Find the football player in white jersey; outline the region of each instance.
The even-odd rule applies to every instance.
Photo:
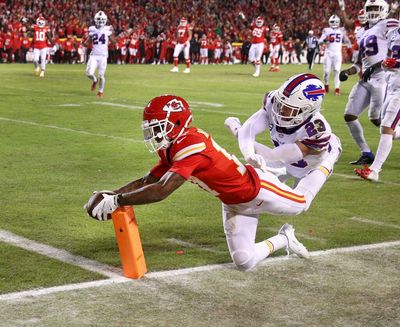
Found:
[[[399,22],[395,19],[387,19],[389,9],[389,5],[383,0],[367,0],[364,7],[364,11],[367,17],[368,22],[368,26],[363,33],[359,41],[359,45],[360,51],[357,63],[340,73],[340,81],[346,81],[349,75],[357,74],[362,70],[362,79],[353,88],[349,96],[344,115],[345,120],[352,136],[361,151],[361,156],[356,160],[349,163],[355,165],[360,165],[371,164],[374,159],[374,155],[367,143],[364,136],[362,127],[358,119],[359,115],[369,106],[368,115],[371,122],[378,127],[380,126],[380,113],[383,103],[386,86],[385,73],[381,68],[381,62],[386,56],[388,48],[386,37],[387,32],[391,29],[398,27]]]
[[[355,173],[366,180],[375,181],[379,181],[379,173],[383,165],[390,153],[392,147],[393,139],[400,140],[400,28],[395,29],[390,31],[387,36],[388,44],[388,56],[382,63],[382,67],[386,72],[387,89],[384,104],[381,113],[381,134],[379,143],[375,158],[371,166],[367,166],[362,169],[355,169]]]
[[[309,184],[316,183],[322,186],[333,170],[334,163],[338,160],[341,152],[340,139],[332,133],[329,123],[319,112],[325,95],[324,83],[313,74],[299,74],[288,79],[279,89],[266,94],[262,108],[254,114],[241,126],[239,119],[235,117],[230,117],[225,120],[225,125],[238,139],[240,149],[246,161],[256,167],[273,172],[277,172],[283,168],[284,173],[279,172],[278,177],[283,182],[290,178],[294,178],[296,186],[308,175],[314,171],[319,171],[313,180],[304,185],[307,189]],[[269,130],[269,134],[275,146],[273,149],[265,145],[256,142],[256,136],[266,131]]]
[[[90,26],[88,32],[86,39],[83,43],[87,45],[90,40],[92,44],[92,50],[87,65],[86,74],[92,82],[91,90],[94,92],[98,83],[99,85],[97,96],[102,99],[105,85],[105,73],[107,65],[108,51],[108,46],[109,42],[115,43],[115,40],[112,35],[113,34],[113,30],[112,26],[107,26],[107,16],[102,10],[96,13],[94,18],[95,26]],[[96,69],[98,69],[98,77],[95,76]]]
[[[345,43],[349,49],[351,47],[351,43],[347,36],[344,28],[340,27],[340,18],[336,15],[332,15],[329,19],[329,27],[323,29],[322,34],[318,41],[319,44],[326,42],[326,47],[324,59],[324,78],[325,89],[328,94],[329,90],[329,79],[332,68],[334,72],[334,77],[335,95],[340,95],[340,84],[339,75],[341,67],[342,61],[342,44]]]

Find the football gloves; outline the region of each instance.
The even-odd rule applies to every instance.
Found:
[[[108,220],[107,215],[113,213],[118,207],[117,199],[118,195],[116,193],[115,195],[103,194],[103,198],[92,211],[92,216],[98,220],[103,221],[104,221]]]
[[[349,75],[347,71],[348,70],[343,70],[345,71],[341,71],[339,75],[339,80],[343,82],[347,80]]]
[[[262,169],[264,171],[267,169],[267,165],[265,160],[264,157],[258,154],[253,153],[244,157],[245,161],[252,165],[253,167]]]
[[[367,68],[363,74],[362,77],[362,79],[364,82],[368,82],[370,79],[375,69],[374,66],[370,66],[372,67]]]
[[[382,63],[382,67],[387,68],[399,68],[400,66],[400,62],[397,61],[396,58],[386,58]]]

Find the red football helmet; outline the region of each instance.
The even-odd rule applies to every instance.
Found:
[[[264,25],[264,21],[262,17],[260,16],[259,15],[256,19],[255,24],[257,27],[262,27]]]
[[[274,32],[279,32],[280,30],[280,28],[278,24],[274,24],[272,28]]]
[[[45,21],[44,17],[40,16],[41,17],[38,17],[36,21],[36,25],[41,28],[43,28],[44,27],[46,22]]]
[[[359,21],[361,25],[363,25],[367,23],[367,15],[366,17],[364,9],[363,9],[359,10],[359,11],[357,16]]]
[[[142,127],[144,135],[144,141],[150,152],[155,152],[161,149],[166,149],[171,145],[173,141],[183,134],[189,126],[192,120],[192,114],[188,103],[181,97],[173,95],[162,95],[152,99],[144,109]]]
[[[182,26],[186,26],[187,24],[187,19],[183,17],[180,19],[180,24],[178,25]]]

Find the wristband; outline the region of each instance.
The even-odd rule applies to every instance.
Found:
[[[350,67],[353,68],[357,69],[356,70],[357,75],[359,72],[360,74],[361,69],[359,65],[358,64],[354,64]]]

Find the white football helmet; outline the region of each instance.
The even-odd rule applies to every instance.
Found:
[[[309,30],[308,34],[309,36],[313,36],[314,34],[313,30]]]
[[[372,24],[376,24],[379,21],[386,18],[388,16],[389,10],[389,4],[384,0],[367,0],[364,6],[364,10],[366,17],[367,21]]]
[[[340,24],[340,18],[336,15],[332,15],[329,19],[329,26],[332,28],[338,28]]]
[[[182,26],[186,26],[187,24],[187,19],[184,17],[183,16],[180,20],[180,21],[179,25]]]
[[[96,13],[94,18],[95,24],[97,27],[101,27],[105,26],[107,22],[107,18],[106,14],[102,11],[100,11]]]
[[[260,16],[258,16],[255,21],[255,25],[260,28],[264,25],[264,19]]]
[[[325,94],[325,88],[323,83],[319,78],[312,74],[307,74],[303,73],[291,77],[275,92],[272,113],[273,111],[273,119],[276,125],[281,127],[290,128],[300,125],[313,115],[320,110]]]
[[[44,27],[46,23],[44,17],[40,16],[41,17],[38,17],[36,21],[36,25],[40,28],[43,28]]]

